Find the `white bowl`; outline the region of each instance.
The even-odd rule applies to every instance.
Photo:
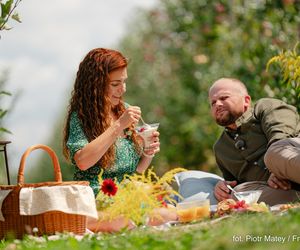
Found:
[[[234,194],[237,199],[240,200],[245,200],[246,204],[258,203],[257,202],[262,193],[262,190],[251,190],[249,191],[237,192]]]

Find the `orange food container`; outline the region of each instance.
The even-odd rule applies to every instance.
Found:
[[[188,202],[182,202],[177,204],[177,214],[180,222],[189,222],[202,219],[210,216],[210,202],[207,198],[206,200],[199,200]]]

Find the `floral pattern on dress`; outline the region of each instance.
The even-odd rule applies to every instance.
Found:
[[[71,114],[70,122],[69,135],[67,144],[74,169],[74,174],[73,179],[77,181],[89,181],[90,185],[94,192],[95,196],[99,193],[99,187],[98,176],[101,171],[101,167],[97,164],[84,171],[79,169],[76,165],[74,158],[75,153],[89,143],[84,133],[79,119],[75,112]],[[104,179],[109,179],[107,178],[116,179],[119,183],[123,179],[125,174],[131,175],[135,172],[140,159],[140,155],[138,154],[133,141],[129,138],[124,138],[118,137],[115,143],[115,161],[113,165],[107,168],[105,168],[102,177]]]

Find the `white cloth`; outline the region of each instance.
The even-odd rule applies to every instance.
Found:
[[[220,176],[206,172],[202,171],[191,170],[178,173],[175,176],[179,189],[179,194],[185,199],[189,198],[190,201],[194,199],[198,200],[200,198],[196,196],[193,196],[201,192],[209,194],[210,204],[214,205],[218,203],[214,195],[214,188],[218,181],[223,180]]]
[[[8,190],[0,190],[0,221],[5,221],[5,218],[3,217],[2,210],[2,205],[4,200],[7,196],[12,190],[12,189]]]
[[[95,218],[98,218],[98,214],[96,209],[96,205],[94,195],[92,190],[89,186],[77,185],[67,185],[63,186],[53,186],[33,188],[22,188],[20,192],[20,215],[35,215],[50,211],[60,211],[65,213],[72,214],[84,215]]]
[[[201,192],[200,192],[196,194],[184,199],[182,202],[198,201],[202,201],[207,199],[209,195],[209,193]]]

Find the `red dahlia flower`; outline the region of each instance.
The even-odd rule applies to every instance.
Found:
[[[105,194],[109,196],[114,196],[116,193],[118,188],[117,186],[112,179],[105,179],[102,184],[101,187],[101,191]]]

